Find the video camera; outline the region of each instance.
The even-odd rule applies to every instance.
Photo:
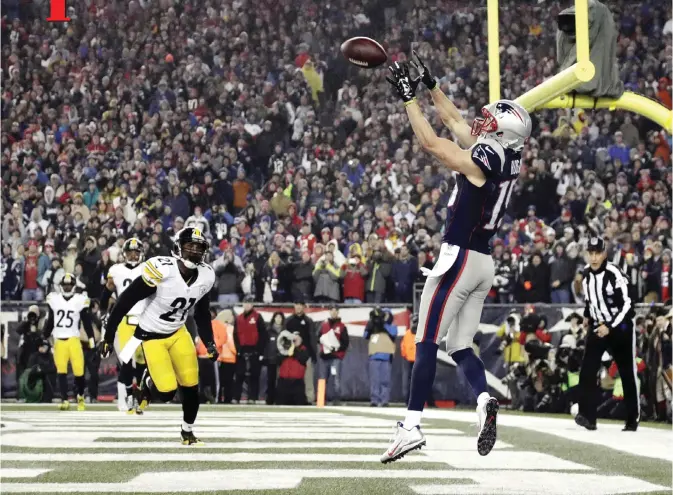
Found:
[[[280,355],[285,356],[292,356],[294,349],[295,335],[288,330],[284,330],[278,335],[277,342],[277,348]]]
[[[379,307],[375,307],[370,313],[369,317],[370,327],[370,331],[372,334],[376,333],[385,332],[385,316],[383,312]]]

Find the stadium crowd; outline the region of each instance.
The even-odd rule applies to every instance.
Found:
[[[485,10],[456,1],[335,0],[325,3],[239,0],[193,1],[69,1],[69,24],[48,24],[46,2],[2,0],[2,300],[41,301],[65,272],[72,272],[93,299],[100,295],[107,271],[119,258],[122,242],[133,235],[144,242],[147,257],[169,253],[171,235],[184,226],[198,226],[212,241],[211,261],[218,278],[212,300],[228,305],[248,298],[260,302],[410,302],[422,267],[431,267],[440,246],[446,206],[456,180],[419,149],[403,111],[385,83],[385,71],[354,69],[339,55],[339,44],[350,36],[365,35],[382,40],[393,62],[416,48],[469,122],[488,99]],[[512,207],[492,245],[498,271],[489,302],[574,302],[582,300],[578,271],[589,234],[601,233],[610,244],[610,257],[630,276],[636,301],[663,302],[671,300],[671,137],[646,118],[623,112],[538,111]],[[671,106],[671,9],[653,1],[634,2],[610,1],[620,31],[617,54],[625,87]],[[500,1],[502,97],[513,99],[555,73],[556,2],[507,0]],[[436,129],[442,128],[427,95],[420,96]]]
[[[41,300],[63,270],[74,273],[95,299],[124,239],[134,235],[144,241],[148,256],[168,253],[170,235],[184,225],[198,226],[212,238],[212,263],[218,274],[216,301],[235,302],[251,293],[257,301],[290,301],[300,295],[310,302],[410,302],[420,267],[432,265],[440,244],[447,201],[456,180],[418,149],[407,122],[384,82],[384,71],[349,68],[338,52],[339,41],[362,32],[385,41],[391,60],[402,59],[414,46],[441,77],[441,86],[470,119],[487,98],[486,42],[483,11],[446,2],[417,2],[414,7],[379,1],[356,3],[341,0],[319,8],[308,0],[277,7],[273,2],[130,2],[77,2],[68,9],[73,21],[66,25],[44,24],[44,5],[21,2],[2,19],[2,39],[3,299]],[[628,113],[547,111],[536,114],[534,137],[525,151],[525,166],[512,209],[493,245],[499,270],[491,300],[502,302],[567,302],[582,298],[575,277],[588,232],[601,232],[610,242],[612,258],[630,275],[638,301],[670,300],[671,140],[652,122]],[[555,3],[512,2],[502,10],[501,56],[503,96],[514,98],[554,73]],[[612,6],[619,21],[618,57],[626,87],[671,105],[671,28],[647,1],[628,11],[618,2]]]

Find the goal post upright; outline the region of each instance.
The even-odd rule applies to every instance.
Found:
[[[489,96],[490,102],[494,102],[500,99],[501,81],[500,67],[499,36],[499,0],[487,0],[487,32],[488,36],[487,40],[488,48]]]
[[[570,108],[621,110],[629,111],[646,117],[660,125],[669,133],[673,133],[673,111],[656,101],[641,95],[626,90],[619,98],[595,97],[570,92],[581,85],[592,80],[595,74],[595,68],[590,58],[588,0],[575,0],[576,59],[576,63],[523,94],[515,100],[530,112],[544,108],[551,109]],[[491,35],[493,30],[497,41],[498,29],[491,26],[491,17],[498,18],[497,3],[494,9],[491,4],[497,0],[488,0],[489,63],[490,97],[493,102],[493,81],[497,81],[497,94],[500,95],[499,52],[499,41],[494,48],[497,58],[492,58]],[[496,60],[498,72],[494,74],[492,67]]]

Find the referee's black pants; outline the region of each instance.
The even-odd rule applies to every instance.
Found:
[[[639,420],[639,395],[637,385],[637,372],[635,358],[635,334],[632,321],[620,325],[617,329],[611,330],[609,334],[602,338],[592,331],[588,333],[586,343],[585,352],[580,373],[579,384],[579,413],[592,423],[596,422],[598,404],[600,400],[600,392],[598,386],[598,375],[601,365],[602,356],[606,350],[609,351],[616,363],[622,381],[626,408],[626,424],[636,424]]]

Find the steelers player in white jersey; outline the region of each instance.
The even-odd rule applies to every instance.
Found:
[[[137,304],[142,301],[143,308],[133,337],[120,352],[120,359],[125,360],[141,345],[148,370],[141,380],[141,407],[152,397],[162,402],[172,401],[179,385],[181,391],[183,415],[181,438],[184,445],[201,444],[192,431],[199,407],[198,380],[198,364],[194,343],[184,324],[192,308],[199,335],[205,345],[212,360],[216,360],[218,355],[214,341],[209,306],[209,294],[215,282],[215,272],[204,260],[210,245],[200,230],[195,228],[184,228],[175,235],[171,257],[157,257],[147,260],[144,264],[141,277],[132,282],[121,295],[108,319],[104,340],[99,344],[99,351],[104,358],[112,351],[115,334],[123,317]]]
[[[107,310],[110,305],[110,301],[113,296],[118,299],[134,280],[141,276],[143,268],[142,262],[144,254],[142,242],[136,238],[128,238],[122,246],[122,261],[112,266],[108,272],[106,283],[101,296],[101,308]],[[133,394],[133,385],[134,369],[132,360],[126,363],[120,361],[117,385],[118,393],[118,407],[120,411],[126,411],[132,413],[142,414],[137,398]],[[138,324],[138,319],[144,305],[143,301],[139,302],[124,316],[116,331],[116,339],[114,343],[118,353],[128,342],[133,335]]]
[[[84,327],[89,343],[90,348],[94,349],[94,332],[89,308],[90,303],[87,295],[75,293],[76,281],[75,276],[67,272],[61,280],[58,289],[48,294],[46,300],[49,310],[48,317],[43,330],[44,337],[48,338],[53,335],[54,341],[53,349],[55,365],[57,370],[60,392],[62,401],[59,408],[66,411],[71,407],[68,398],[68,381],[67,376],[69,362],[75,378],[75,384],[78,404],[77,409],[82,412],[85,408],[84,396],[85,380],[85,366],[84,355],[80,338],[80,321]]]

